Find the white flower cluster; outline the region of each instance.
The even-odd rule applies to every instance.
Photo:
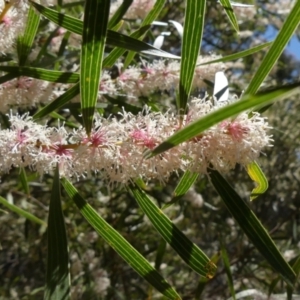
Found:
[[[157,60],[150,64],[144,64],[143,66],[131,67],[121,72],[119,77],[113,79],[107,71],[103,72],[99,88],[99,99],[102,99],[103,94],[115,95],[120,94],[124,94],[129,97],[129,102],[135,102],[135,98],[142,96],[148,96],[157,91],[169,91],[178,87],[179,83],[180,63],[176,61]],[[61,94],[68,85],[55,84],[45,81],[22,76],[20,77],[0,84],[0,112],[5,113],[14,107],[23,108],[28,108],[35,107],[42,103],[48,103]],[[214,74],[226,67],[223,63],[217,63],[209,66],[197,66],[194,75],[193,88],[200,88],[205,86],[203,79],[213,80]],[[218,58],[217,56],[210,56],[206,57],[199,57],[198,61],[202,63]],[[79,102],[79,97],[76,97],[74,100]],[[57,91],[56,87],[60,87],[61,91]]]
[[[237,164],[246,165],[256,159],[260,154],[263,148],[271,144],[271,137],[265,132],[269,128],[264,118],[255,113],[249,118],[248,113],[243,113],[231,120],[225,121],[212,127],[198,136],[150,159],[142,158],[145,150],[154,148],[174,133],[180,129],[178,116],[169,112],[165,114],[150,112],[150,108],[146,108],[136,116],[124,111],[117,117],[106,119],[99,116],[95,117],[94,128],[88,137],[83,128],[69,132],[62,126],[58,128],[51,128],[34,123],[28,115],[22,117],[10,115],[11,129],[0,130],[0,172],[7,172],[13,167],[29,167],[41,174],[52,172],[56,165],[59,165],[61,175],[77,179],[90,173],[98,173],[106,182],[126,184],[131,180],[142,178],[146,180],[157,179],[164,182],[170,174],[179,170],[205,173],[210,166],[223,173],[233,169]],[[218,108],[211,105],[210,101],[200,100],[193,100],[182,126],[185,126]]]
[[[29,5],[25,1],[19,0],[12,0],[10,1],[0,0],[0,53],[7,53],[12,51],[16,39],[18,35],[22,34],[24,30],[27,18],[28,11]]]
[[[53,94],[54,84],[46,81],[31,78],[22,76],[4,83],[0,85],[0,112],[7,112],[11,108],[16,106],[19,108],[28,108],[33,107],[41,103],[50,102],[53,98]]]
[[[123,71],[119,70],[120,74],[116,79],[112,79],[108,73],[103,74],[100,86],[100,93],[114,94],[122,92],[131,97],[147,96],[156,91],[169,91],[178,87],[180,75],[180,62],[169,60],[155,60],[151,63],[147,63],[145,62],[140,66],[135,67],[133,66]],[[202,79],[213,80],[215,73],[225,69],[225,64],[221,62],[209,65],[199,65],[203,63],[220,58],[220,56],[212,56],[200,56],[198,59],[198,64],[195,69],[193,84],[193,88],[198,88],[207,87]],[[121,64],[118,68],[121,69]]]

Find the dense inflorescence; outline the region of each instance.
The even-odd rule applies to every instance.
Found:
[[[118,116],[106,119],[98,115],[95,116],[94,127],[89,137],[83,128],[69,132],[63,125],[57,128],[44,126],[35,123],[28,115],[20,116],[10,115],[11,128],[0,131],[0,154],[1,158],[0,167],[1,172],[7,172],[13,167],[30,167],[42,175],[53,171],[58,163],[61,175],[76,179],[83,177],[91,173],[98,173],[105,180],[111,183],[127,184],[131,180],[141,178],[146,180],[157,179],[164,182],[173,172],[189,170],[193,172],[207,173],[207,168],[212,167],[223,173],[232,169],[238,164],[245,166],[257,158],[263,149],[271,144],[271,137],[267,134],[268,124],[258,113],[253,113],[250,118],[247,113],[242,113],[231,120],[227,120],[213,126],[198,136],[150,159],[144,159],[145,150],[152,150],[181,128],[217,109],[211,102],[197,99],[191,102],[188,113],[185,117],[181,126],[178,116],[171,112],[164,113],[153,112],[147,107],[136,116],[123,110]]]

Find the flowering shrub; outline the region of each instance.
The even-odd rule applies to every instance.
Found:
[[[256,93],[275,64],[300,21],[300,17],[292,18],[300,9],[298,0],[278,36],[247,87],[243,86],[239,97],[230,92],[224,71],[232,68],[232,79],[239,75],[230,61],[255,53],[270,45],[261,45],[228,57],[213,54],[199,55],[204,30],[205,2],[186,1],[183,33],[178,29],[181,47],[176,49],[172,34],[163,51],[152,46],[151,34],[158,35],[159,26],[169,27],[177,23],[155,22],[166,7],[164,1],[129,1],[87,0],[83,8],[81,3],[71,1],[66,3],[39,3],[23,1],[0,2],[0,73],[0,108],[2,125],[0,131],[0,175],[4,179],[15,176],[14,170],[19,170],[20,181],[28,197],[32,174],[37,174],[40,183],[51,179],[51,197],[45,205],[49,211],[47,224],[44,220],[45,215],[29,214],[26,207],[18,207],[0,196],[0,203],[47,230],[46,285],[42,290],[45,299],[89,298],[83,288],[75,284],[71,287],[70,278],[84,282],[85,268],[91,276],[89,287],[97,297],[111,299],[116,295],[110,288],[110,283],[119,273],[105,270],[105,263],[98,268],[100,261],[95,249],[86,249],[80,254],[68,250],[67,231],[73,246],[96,242],[98,235],[138,274],[158,291],[152,298],[157,298],[160,293],[169,299],[181,299],[176,284],[170,284],[170,274],[160,261],[168,243],[194,274],[198,274],[207,282],[217,276],[217,258],[211,258],[219,248],[212,244],[211,249],[200,249],[201,241],[192,242],[180,227],[180,217],[171,221],[164,211],[159,208],[151,196],[161,187],[172,185],[173,199],[159,201],[159,206],[175,207],[180,196],[197,209],[203,206],[203,199],[193,186],[200,175],[213,185],[232,216],[254,246],[289,286],[294,286],[299,268],[299,258],[291,266],[284,258],[266,230],[246,203],[223,177],[240,165],[255,183],[257,187],[251,192],[250,199],[263,195],[269,184],[257,161],[274,143],[269,124],[261,109],[272,102],[295,95],[299,90],[294,86],[277,86],[263,93]],[[126,208],[116,223],[110,222],[108,210],[115,197],[122,203],[133,198],[149,221],[137,222],[141,227],[151,224],[163,239],[158,250],[155,267],[152,263],[153,257],[144,258],[146,251],[153,240],[147,228],[143,234],[142,240],[149,238],[144,250],[124,235],[117,232],[119,224],[137,221]],[[94,229],[83,243],[84,228],[78,227],[78,237],[66,230],[65,222],[70,223],[69,212],[61,203],[61,198],[70,199],[82,216]],[[231,10],[222,3],[217,6],[229,17],[233,30],[238,30],[239,25],[235,14],[243,19],[245,11],[253,12],[256,8],[241,5]],[[221,255],[228,275],[231,294],[236,297],[225,248],[221,242]],[[133,284],[126,297],[139,299]],[[83,182],[90,182],[94,195],[88,195]],[[97,193],[102,204],[88,200]],[[207,14],[213,17],[216,11],[212,8]],[[10,291],[3,297],[17,297]],[[102,246],[103,254],[109,248]],[[199,297],[198,291],[192,295]],[[79,192],[74,185],[80,186]]]

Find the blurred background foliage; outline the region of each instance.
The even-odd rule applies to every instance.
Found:
[[[76,187],[84,198],[117,230],[139,251],[160,270],[163,275],[177,290],[183,299],[225,299],[231,297],[226,274],[220,255],[221,245],[228,251],[235,292],[254,289],[254,294],[247,299],[267,299],[268,292],[277,276],[239,228],[215,192],[207,177],[203,176],[197,180],[192,190],[165,211],[177,226],[210,257],[215,257],[218,267],[217,275],[207,283],[185,265],[171,247],[165,243],[141,211],[133,198],[123,189],[110,189],[95,177],[75,183]],[[288,261],[299,254],[300,218],[300,125],[299,102],[297,97],[272,105],[264,114],[268,118],[275,145],[266,151],[259,162],[269,181],[269,190],[250,204]],[[92,229],[78,212],[71,200],[63,193],[63,208],[69,241],[72,284],[72,299],[162,299],[160,295],[132,270]],[[0,205],[0,299],[42,299],[45,278],[46,246],[46,228],[21,217]],[[286,0],[275,1],[257,1],[254,8],[234,8],[238,18],[241,34],[234,32],[221,6],[215,1],[208,1],[201,55],[219,54],[224,56],[247,49],[270,39],[270,28],[279,29],[291,7],[291,2]],[[30,194],[25,193],[20,182],[18,169],[1,177],[1,196],[46,221],[52,181],[51,175],[40,179],[28,170]],[[226,73],[230,82],[231,92],[240,96],[267,50],[226,65]],[[264,84],[264,88],[294,82],[299,79],[300,65],[299,59],[290,50],[286,50]],[[36,65],[53,69],[57,65],[67,70],[79,61],[79,48],[75,40],[59,61],[56,50],[48,46]],[[226,178],[247,202],[254,185],[243,168],[238,167]],[[155,183],[149,183],[149,193],[157,202],[160,207],[172,200],[172,194],[180,176],[174,175],[163,187]],[[174,20],[184,23],[184,1],[168,1],[158,21]],[[157,92],[151,99],[140,98],[140,106],[149,101],[165,107],[175,102],[175,92],[169,91],[163,96]],[[162,49],[180,56],[180,37],[175,29],[171,27],[172,35],[166,38]],[[54,33],[57,28],[44,19],[41,23],[39,33],[35,41],[36,49],[43,46],[49,37],[49,27]],[[285,284],[280,279],[272,289],[275,299],[285,299]],[[82,4],[70,2],[66,4],[66,12],[81,18]],[[154,26],[144,40],[152,44],[163,29],[159,26]],[[135,28],[136,21],[130,20],[123,24],[122,31],[127,34]],[[118,110],[114,105],[103,104],[107,115]],[[299,282],[295,287],[294,294],[300,294]],[[294,37],[299,40],[299,30]],[[167,96],[167,103],[161,101]],[[198,89],[195,94],[204,92]],[[137,55],[135,61],[140,61]]]

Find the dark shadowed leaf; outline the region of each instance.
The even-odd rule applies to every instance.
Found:
[[[61,203],[59,172],[57,167],[54,177],[50,202],[48,221],[48,231],[47,229],[48,241],[47,268],[46,277],[46,285],[44,293],[44,299],[57,300],[57,299],[64,300],[70,299],[70,284],[69,261],[69,255],[66,231],[65,226]]]
[[[211,182],[221,197],[227,208],[247,236],[261,254],[270,264],[284,279],[288,284],[293,285],[297,276],[290,265],[286,262],[266,230],[253,212],[244,201],[218,172],[211,169],[210,174]]]
[[[81,197],[75,188],[67,179],[63,178],[62,183],[68,195],[74,202],[83,216],[96,231],[130,266],[142,277],[146,280],[165,296],[171,299],[181,299],[179,295],[176,292],[164,279],[149,263],[137,250],[112,227]]]
[[[215,274],[216,268],[215,264],[206,256],[198,246],[190,241],[171,221],[153,202],[137,185],[129,187],[129,189],[143,211],[147,216],[153,225],[160,234],[166,241],[178,254],[186,263],[186,264],[196,272],[201,275],[208,278],[212,278]]]

